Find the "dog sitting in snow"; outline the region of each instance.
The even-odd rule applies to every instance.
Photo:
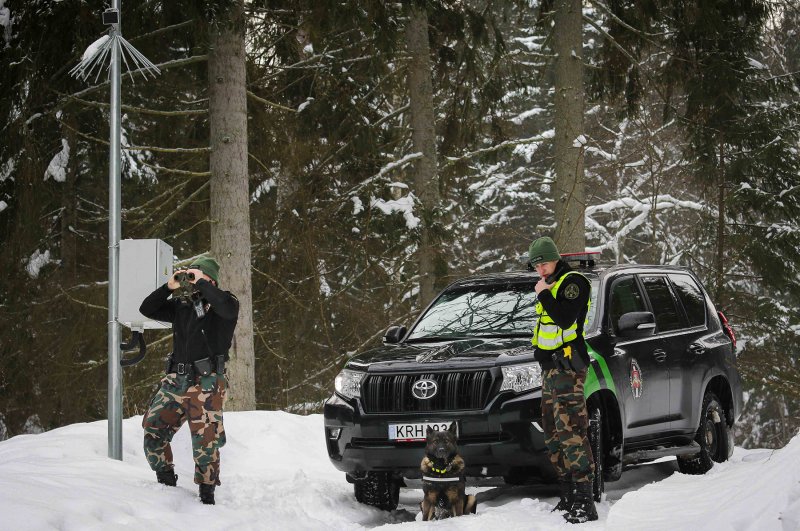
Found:
[[[428,427],[426,434],[426,440],[425,457],[421,461],[422,481],[424,497],[420,505],[424,521],[441,519],[468,513],[475,513],[477,504],[475,495],[465,495],[465,465],[463,460],[458,454],[456,431],[456,425],[454,421],[446,431],[437,431]]]

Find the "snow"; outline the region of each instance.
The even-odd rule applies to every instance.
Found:
[[[41,268],[45,266],[51,262],[49,249],[41,252],[37,249],[29,259],[26,266],[26,270],[30,277],[34,279],[38,277]]]
[[[299,105],[296,111],[298,113],[302,112],[305,108],[309,106],[314,100],[314,98],[308,97],[304,102]]]
[[[66,139],[62,139],[62,150],[53,157],[49,164],[44,176],[44,180],[47,180],[51,175],[56,182],[66,182],[66,169],[69,161],[70,149],[69,145]]]
[[[102,36],[95,41],[87,47],[82,56],[81,60],[82,62],[94,56],[97,52],[111,37],[107,34]]]
[[[413,194],[411,194],[396,200],[384,200],[379,198],[371,197],[370,206],[378,209],[383,213],[387,215],[395,213],[402,213],[408,229],[414,229],[419,225],[420,219],[414,216],[413,212],[414,208],[415,198]]]
[[[202,506],[192,479],[191,442],[185,425],[173,440],[178,488],[158,485],[142,454],[141,415],[123,420],[123,462],[107,458],[107,423],[103,421],[71,425],[40,434],[16,436],[0,443],[0,511],[3,529],[25,530],[56,529],[60,530],[178,528],[201,519],[203,530],[234,529],[350,530],[399,528],[409,530],[438,529],[476,531],[491,529],[518,530],[585,529],[631,530],[644,529],[789,531],[800,527],[800,435],[777,451],[736,449],[730,461],[716,466],[703,477],[679,474],[673,458],[627,469],[620,481],[608,484],[604,501],[598,504],[600,520],[577,527],[567,525],[559,514],[550,512],[557,500],[553,486],[506,486],[494,479],[468,482],[468,492],[478,494],[478,514],[442,522],[421,522],[418,506],[422,493],[418,480],[408,480],[408,488],[401,489],[399,509],[388,513],[357,503],[345,478],[327,459],[321,415],[300,416],[278,411],[226,412],[224,420],[229,443],[222,449],[221,486],[217,488],[217,506]]]

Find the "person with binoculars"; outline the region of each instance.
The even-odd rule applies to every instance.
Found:
[[[177,483],[170,441],[187,419],[189,422],[195,467],[194,482],[199,485],[200,500],[205,504],[214,504],[215,485],[219,485],[220,449],[226,442],[223,420],[223,408],[227,387],[224,367],[232,341],[238,318],[239,302],[233,294],[218,288],[219,264],[212,257],[202,257],[194,260],[188,268],[176,271],[168,281],[145,298],[139,310],[147,318],[173,323],[173,350],[167,360],[166,371],[143,419],[145,456],[159,483],[174,487]]]

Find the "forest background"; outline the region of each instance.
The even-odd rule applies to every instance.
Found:
[[[209,53],[221,20],[232,9],[240,9],[246,71],[247,180],[252,298],[255,406],[260,409],[318,412],[346,358],[376,343],[390,324],[410,324],[433,291],[466,274],[523,268],[531,239],[554,233],[554,32],[559,1],[466,0],[401,2],[308,0],[186,1],[122,2],[123,35],[163,71],[156,79],[126,77],[123,82],[122,238],[162,238],[184,260],[209,251],[213,223]],[[586,245],[609,262],[682,264],[695,270],[735,328],[747,402],[737,433],[737,445],[782,447],[799,428],[800,215],[800,9],[794,1],[641,1],[593,0],[582,3],[584,134],[576,140],[584,164]],[[104,30],[99,14],[110,5],[100,0],[9,0],[10,20],[0,44],[0,330],[0,438],[106,417],[107,366],[108,84],[77,81],[67,73]],[[412,139],[410,103],[415,87],[407,80],[420,59],[430,63],[433,111],[426,125],[435,134],[433,174],[423,183],[413,177],[414,166],[427,157]],[[148,331],[148,358],[125,372],[124,416],[142,414],[170,348],[170,333]],[[420,14],[427,19],[427,42],[408,30]],[[435,250],[420,263],[425,247]]]

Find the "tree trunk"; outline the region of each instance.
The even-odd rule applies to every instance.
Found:
[[[411,1],[409,11],[409,19],[405,34],[407,48],[411,57],[408,66],[407,81],[410,99],[410,113],[412,132],[412,140],[414,152],[422,153],[422,157],[414,161],[414,183],[421,210],[420,242],[418,254],[420,285],[419,300],[421,308],[425,306],[435,297],[437,255],[436,240],[434,233],[435,211],[439,203],[439,194],[433,93],[431,75],[430,48],[428,36],[428,19],[426,9]]]
[[[726,206],[726,172],[724,158],[724,142],[720,141],[720,155],[718,167],[718,206],[717,231],[717,252],[715,268],[715,298],[718,303],[724,306],[727,301],[723,301],[724,289],[724,268],[725,246],[725,228]]]
[[[221,20],[218,28],[212,28],[209,61],[209,100],[211,148],[210,162],[211,176],[210,188],[211,240],[211,252],[221,265],[220,286],[238,297],[240,305],[238,322],[227,368],[231,391],[226,408],[233,410],[255,410],[254,354],[253,333],[249,196],[247,145],[248,141],[247,126],[244,23],[242,12],[243,6],[241,0],[232,9],[228,24]]]
[[[556,177],[554,190],[556,230],[554,240],[562,252],[582,252],[585,248],[585,183],[583,169],[584,140],[583,125],[584,100],[582,50],[582,9],[581,0],[556,0],[555,5],[554,52],[557,56],[555,74],[555,169]]]

